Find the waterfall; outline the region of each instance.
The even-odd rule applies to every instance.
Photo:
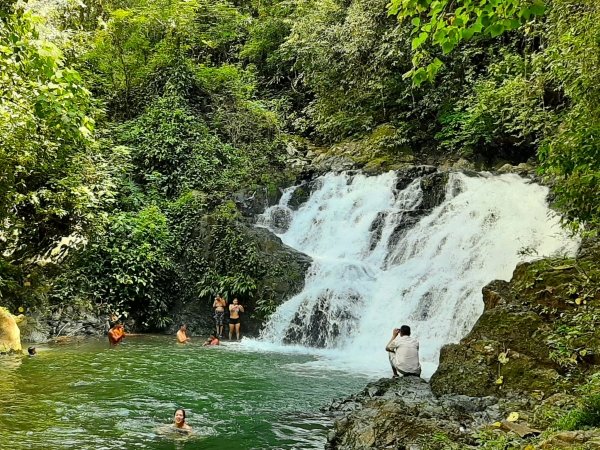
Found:
[[[311,256],[314,261],[307,275],[304,290],[280,306],[267,323],[261,335],[262,342],[329,349],[328,356],[344,370],[390,372],[384,348],[393,329],[404,324],[411,326],[413,336],[419,339],[423,375],[428,378],[437,366],[440,348],[445,344],[458,341],[471,329],[483,310],[481,288],[494,279],[509,280],[517,262],[560,253],[573,254],[578,244],[561,230],[558,219],[545,203],[548,189],[512,174],[468,176],[461,173],[449,173],[444,200],[429,211],[422,208],[423,194],[419,178],[400,190],[396,189],[397,177],[394,171],[377,176],[372,176],[329,173],[315,180],[309,199],[299,208],[293,211],[288,205],[296,187],[286,190],[279,204],[268,209],[259,219],[259,225],[269,227],[288,245]]]

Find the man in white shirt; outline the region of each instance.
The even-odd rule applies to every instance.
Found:
[[[386,349],[389,353],[390,361],[395,378],[401,375],[406,376],[411,375],[416,376],[420,376],[421,368],[419,361],[419,345],[418,340],[410,336],[411,332],[410,327],[406,325],[402,325],[399,329],[397,328],[393,330],[393,334],[391,339],[387,344]]]

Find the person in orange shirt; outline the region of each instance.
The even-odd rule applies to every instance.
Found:
[[[109,330],[108,335],[108,339],[111,346],[115,346],[119,344],[123,339],[125,336],[124,327],[122,324],[118,323],[115,325]]]

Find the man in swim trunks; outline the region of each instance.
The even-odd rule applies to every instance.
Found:
[[[215,299],[213,303],[213,308],[215,309],[214,316],[216,327],[216,331],[217,337],[221,338],[223,331],[223,325],[225,310],[226,305],[227,307],[227,301],[221,297],[220,293]]]
[[[115,325],[109,330],[108,335],[109,344],[112,346],[116,346],[117,345],[122,341],[125,336],[124,327],[122,324],[118,323]]]
[[[187,328],[186,324],[182,324],[180,328],[177,333],[177,339],[179,343],[186,343],[190,341],[190,339],[187,334]]]
[[[231,341],[234,330],[236,334],[236,339],[239,340],[240,338],[240,317],[239,313],[244,311],[243,306],[239,304],[238,298],[234,298],[232,303],[229,307],[230,316],[229,329],[229,339]]]

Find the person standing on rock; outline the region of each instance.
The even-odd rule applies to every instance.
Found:
[[[220,293],[215,299],[213,303],[213,307],[215,310],[214,316],[216,327],[216,333],[217,337],[222,338],[224,317],[225,312],[225,308],[227,305],[227,301],[221,297]]]
[[[231,305],[229,305],[230,318],[229,325],[229,340],[231,340],[235,329],[236,339],[239,340],[240,338],[240,317],[239,313],[243,313],[244,309],[242,305],[240,305],[238,299],[234,298]]]
[[[421,372],[421,367],[419,361],[419,343],[417,339],[410,336],[412,331],[408,325],[404,325],[393,330],[392,338],[386,346],[386,351],[389,352],[389,357],[393,372],[393,377],[396,378],[401,375],[406,376],[420,376]]]

